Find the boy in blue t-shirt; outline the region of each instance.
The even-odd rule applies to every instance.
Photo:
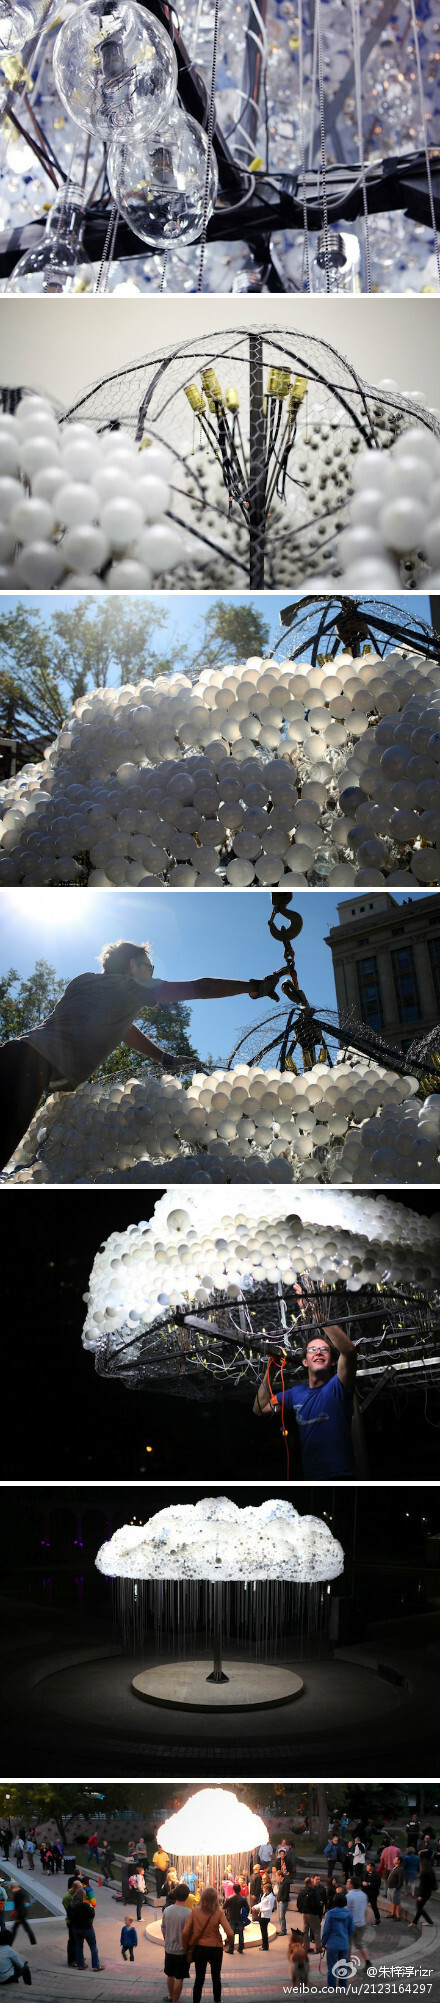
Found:
[[[124,1962],[128,1951],[130,1962],[134,1962],[134,1949],[138,1944],[138,1939],[136,1929],[131,1919],[131,1915],[126,1915],[121,1931],[120,1939],[122,1956]]]
[[[347,1334],[336,1325],[330,1325],[309,1339],[303,1352],[302,1363],[307,1372],[308,1384],[296,1384],[286,1391],[284,1397],[284,1411],[294,1410],[299,1428],[303,1474],[308,1478],[346,1479],[356,1473],[351,1435],[356,1365],[356,1349]],[[253,1409],[255,1416],[264,1416],[274,1410],[267,1370],[255,1398]],[[282,1393],[276,1393],[275,1406],[282,1407]]]

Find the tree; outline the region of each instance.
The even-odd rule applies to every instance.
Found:
[[[236,605],[233,599],[215,599],[204,613],[201,624],[201,639],[192,665],[212,669],[224,666],[230,661],[240,662],[255,656],[264,658],[269,642],[269,628],[261,614],[252,604]]]
[[[152,1039],[168,1052],[182,1059],[182,1073],[190,1074],[194,1068],[200,1068],[201,1061],[189,1037],[191,1008],[181,1003],[172,1003],[154,1008],[148,1004],[139,1010],[136,1019],[146,1035],[151,1035]],[[118,1078],[122,1080],[154,1070],[154,1061],[140,1055],[122,1042],[92,1075],[94,1079]]]
[[[14,968],[10,968],[7,974],[0,979],[0,1042],[24,1035],[49,1015],[65,989],[66,981],[57,977],[55,969],[43,959],[36,961],[33,973],[23,981]]]
[[[97,598],[79,597],[73,607],[55,609],[47,618],[21,601],[14,610],[0,615],[0,736],[17,738],[19,767],[27,758],[41,757],[45,745],[57,735],[72,703],[93,689],[130,684],[183,670],[194,681],[201,666],[213,669],[255,655],[264,655],[269,641],[269,628],[258,610],[252,605],[236,605],[233,599],[215,599],[186,641],[170,621],[169,609],[158,601],[157,594],[134,601],[129,596],[103,595]]]

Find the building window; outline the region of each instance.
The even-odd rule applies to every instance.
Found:
[[[356,962],[357,977],[362,1020],[367,1023],[375,1030],[380,1030],[384,1024],[384,1017],[380,981],[376,956],[371,956]]]
[[[406,945],[391,952],[391,958],[399,1019],[400,1023],[414,1023],[420,1020],[422,1015],[419,990],[413,950],[412,945]]]
[[[428,940],[428,947],[436,1001],[437,1006],[440,1012],[440,937]]]

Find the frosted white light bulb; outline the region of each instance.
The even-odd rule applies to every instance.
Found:
[[[197,122],[183,113],[179,106],[173,105],[152,135],[148,127],[113,145],[110,150],[108,164],[109,183],[113,197],[135,235],[157,250],[166,249],[174,244],[194,242],[200,234],[203,222],[208,148],[207,135]],[[218,179],[215,155],[212,148],[208,195],[208,218],[212,212],[217,195]]]
[[[77,6],[59,31],[54,48],[53,63],[56,84],[61,99],[73,120],[87,131],[97,131],[108,139],[116,134],[123,134],[140,122],[151,131],[173,101],[177,85],[177,62],[170,35],[152,15],[135,4],[124,4],[124,0],[85,0],[85,4]]]

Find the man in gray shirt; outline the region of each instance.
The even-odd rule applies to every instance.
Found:
[[[6,1166],[27,1129],[44,1092],[73,1089],[86,1080],[121,1041],[171,1072],[180,1072],[181,1060],[166,1053],[138,1028],[134,1019],[146,1002],[156,1005],[199,999],[215,999],[248,993],[253,1000],[272,993],[279,975],[247,982],[213,979],[171,982],[155,980],[149,946],[120,941],[105,947],[100,955],[101,974],[85,973],[71,981],[50,1015],[25,1035],[0,1046],[0,1170]]]

